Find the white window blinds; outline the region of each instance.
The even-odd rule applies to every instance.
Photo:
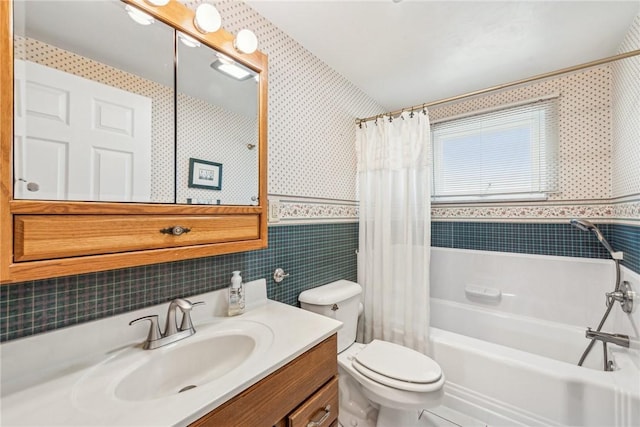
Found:
[[[434,160],[433,175],[433,198],[435,202],[527,199],[544,198],[546,194],[557,190],[558,180],[558,150],[556,100],[554,96],[544,99],[491,111],[449,119],[432,125],[433,156]]]

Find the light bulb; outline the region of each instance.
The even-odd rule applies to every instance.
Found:
[[[221,26],[221,17],[219,13],[215,7],[211,4],[203,3],[197,7],[194,19],[194,25],[198,31],[204,33],[208,33],[217,31]]]
[[[258,42],[256,35],[251,31],[247,29],[242,29],[244,30],[239,31],[234,41],[234,46],[239,52],[247,54],[251,54],[257,50]]]

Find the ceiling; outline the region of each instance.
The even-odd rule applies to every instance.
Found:
[[[389,111],[461,94],[614,55],[634,18],[640,11],[640,1],[444,1],[406,0],[399,2],[388,0],[350,1],[308,0],[247,0],[249,5],[362,90]]]

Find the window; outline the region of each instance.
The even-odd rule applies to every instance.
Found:
[[[558,152],[555,105],[556,96],[495,110],[479,112],[451,118],[433,124],[431,129],[433,148],[433,202],[440,202],[514,200],[540,199],[557,189],[557,174]]]

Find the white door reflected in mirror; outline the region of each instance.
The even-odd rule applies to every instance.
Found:
[[[31,62],[16,60],[15,73],[16,86],[15,119],[15,172],[17,177],[27,177],[26,182],[16,181],[14,198],[20,199],[149,202],[151,181],[151,99]],[[34,191],[33,183],[37,183],[38,190]]]

